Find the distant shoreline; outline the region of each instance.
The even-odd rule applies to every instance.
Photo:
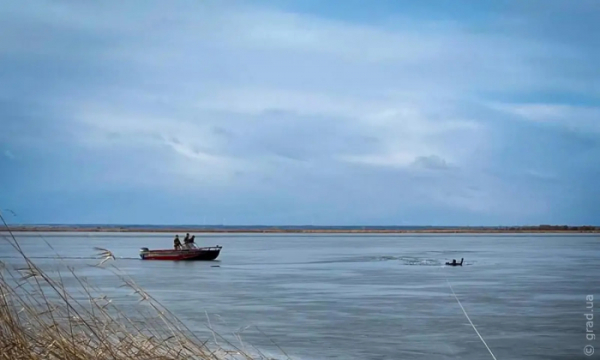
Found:
[[[275,227],[255,228],[246,228],[242,227],[230,228],[188,227],[162,227],[158,228],[144,227],[113,227],[109,226],[105,227],[65,226],[10,226],[10,230],[14,232],[65,232],[130,233],[171,233],[175,234],[188,233],[282,233],[331,233],[384,234],[423,233],[468,233],[472,234],[483,233],[600,233],[600,227],[588,226],[549,226],[499,227],[468,227],[446,228],[442,227],[436,228],[401,229],[371,228],[321,228],[317,227],[311,228],[279,228]],[[6,231],[0,228],[0,232]]]

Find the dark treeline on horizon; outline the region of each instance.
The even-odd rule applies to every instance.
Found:
[[[146,225],[116,224],[10,224],[9,227],[14,230],[23,229],[54,229],[58,228],[69,229],[150,229],[183,229],[214,230],[321,230],[356,230],[360,231],[379,230],[482,230],[506,230],[510,231],[521,230],[556,231],[589,231],[600,230],[600,226],[585,225],[581,226],[559,225],[525,225],[503,226],[358,226],[340,226],[332,225],[328,226],[308,225],[197,225]]]

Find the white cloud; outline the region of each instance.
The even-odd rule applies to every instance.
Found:
[[[524,120],[557,126],[577,131],[600,133],[600,107],[594,106],[583,106],[547,103],[523,103],[519,104],[501,103],[490,104],[491,108],[505,112],[516,116]]]
[[[430,156],[419,156],[413,161],[412,165],[418,168],[428,169],[435,170],[441,170],[450,168],[448,162],[444,159],[435,155]]]
[[[340,160],[352,163],[377,166],[394,167],[398,167],[402,168],[411,165],[415,159],[419,157],[419,153],[415,152],[411,153],[407,151],[402,151],[400,152],[381,155],[343,155],[338,157]]]

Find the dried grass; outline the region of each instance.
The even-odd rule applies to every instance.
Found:
[[[130,278],[121,273],[111,261],[115,258],[108,249],[95,248],[101,257],[98,266],[110,271],[122,281],[122,287],[129,290],[139,298],[135,313],[128,309],[126,313],[109,298],[82,277],[78,276],[72,268],[68,268],[69,277],[76,280],[78,291],[64,285],[63,276],[59,270],[57,280],[41,269],[24,253],[15,237],[9,230],[10,236],[5,238],[25,261],[25,266],[16,269],[0,262],[0,359],[13,360],[55,359],[59,360],[82,359],[140,360],[147,359],[165,360],[178,359],[210,359],[214,360],[237,359],[255,360],[268,358],[260,353],[251,356],[213,331],[214,345],[199,339],[173,314],[139,286]]]

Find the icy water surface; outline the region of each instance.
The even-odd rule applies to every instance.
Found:
[[[243,341],[271,354],[281,355],[274,342],[293,359],[311,360],[324,359],[493,359],[469,323],[451,291],[450,284],[473,323],[497,359],[587,359],[599,357],[598,352],[590,357],[584,355],[584,346],[600,347],[600,340],[586,341],[586,296],[591,295],[600,302],[600,237],[590,235],[283,235],[197,235],[198,246],[223,245],[219,260],[212,262],[167,262],[138,260],[139,247],[166,248],[172,246],[172,236],[163,234],[41,234],[68,263],[108,293],[117,289],[118,280],[110,273],[88,266],[96,263],[94,247],[110,248],[118,258],[116,264],[202,336],[209,337],[207,317],[219,332],[240,332]],[[53,253],[37,234],[17,235],[26,252],[40,265],[51,266]],[[0,260],[6,263],[21,263],[12,250],[0,240]],[[465,257],[464,267],[445,267],[444,262]]]

